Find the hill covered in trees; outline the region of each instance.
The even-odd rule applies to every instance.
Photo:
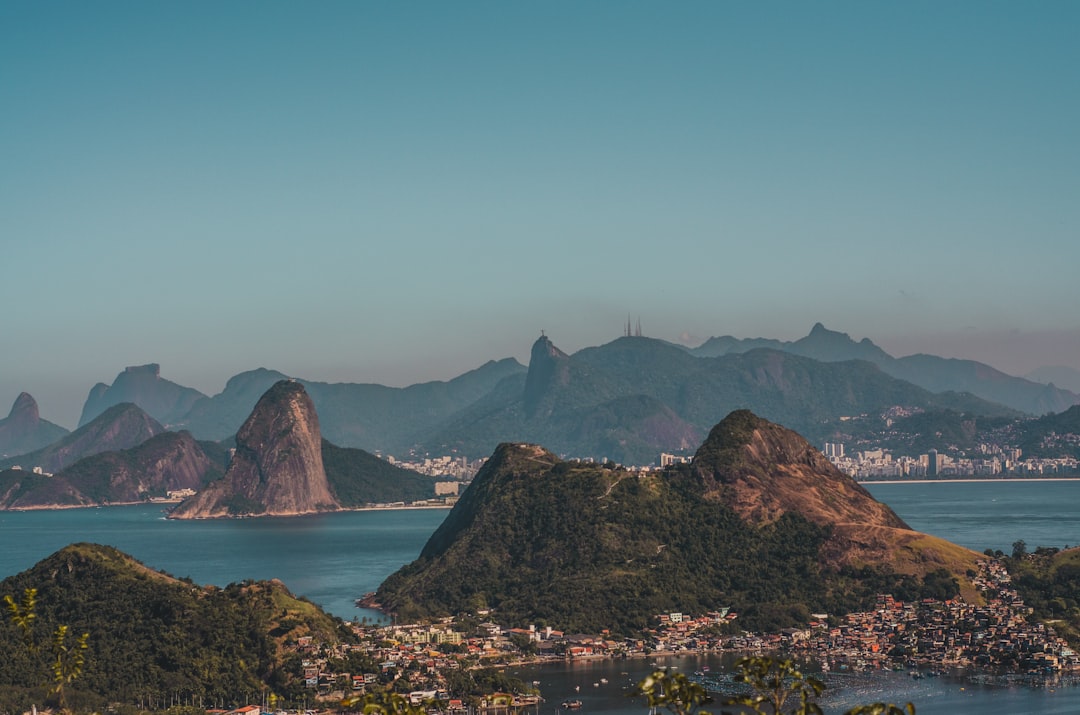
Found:
[[[812,611],[839,614],[867,607],[876,593],[891,592],[899,598],[964,594],[977,598],[966,577],[977,555],[964,548],[911,530],[889,509],[836,469],[796,433],[740,410],[718,424],[698,450],[693,464],[651,473],[630,472],[618,466],[563,461],[538,445],[501,444],[415,561],[385,580],[375,598],[403,620],[494,609],[501,623],[546,623],[569,631],[637,630],[655,614],[672,611],[700,613],[729,606],[738,612],[744,628],[772,630],[804,622]]]
[[[299,657],[282,646],[308,634],[323,642],[349,642],[354,638],[347,627],[309,602],[295,597],[279,582],[245,582],[221,588],[200,586],[151,569],[111,547],[79,543],[60,550],[28,570],[0,582],[0,597],[11,596],[17,603],[28,588],[38,589],[33,628],[37,642],[47,642],[58,624],[68,625],[71,635],[89,633],[83,673],[71,684],[67,699],[80,710],[103,712],[108,703],[137,704],[164,703],[172,695],[210,705],[244,705],[267,689],[283,696],[302,697],[304,687]],[[23,634],[6,616],[0,620],[0,650],[5,656],[0,672],[0,711],[19,712],[44,703],[43,676],[49,666],[27,648]]]

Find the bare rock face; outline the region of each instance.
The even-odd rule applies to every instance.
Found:
[[[170,514],[170,518],[215,518],[235,516],[291,516],[341,509],[329,486],[322,461],[320,428],[313,402],[299,382],[282,379],[263,395],[238,433],[236,452],[223,479],[210,485],[200,493],[183,502]]]
[[[854,523],[904,529],[910,528],[887,506],[879,502],[853,479],[842,473],[816,449],[797,433],[761,418],[744,409],[732,413],[715,426],[693,459],[695,469],[705,488],[705,498],[724,502],[750,523],[770,524],[789,511],[797,512],[811,521],[823,525]]]

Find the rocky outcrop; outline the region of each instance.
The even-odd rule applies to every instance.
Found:
[[[772,523],[788,512],[795,512],[820,525],[854,522],[905,529],[910,528],[888,506],[878,501],[853,479],[842,473],[819,451],[797,433],[761,418],[745,409],[732,413],[715,426],[696,453],[693,462],[695,472],[702,482],[705,499],[722,501],[748,522],[759,526]]]
[[[568,355],[556,347],[547,336],[542,335],[532,346],[528,372],[522,399],[522,405],[526,416],[531,418],[538,415],[545,416],[550,413],[551,407],[545,400],[553,386],[568,384]]]
[[[111,386],[99,382],[90,390],[78,425],[85,425],[113,405],[128,402],[135,404],[163,424],[173,424],[179,421],[197,401],[205,397],[200,391],[160,378],[160,365],[152,363],[145,365],[128,367],[119,374]]]
[[[68,434],[68,430],[40,418],[38,405],[32,396],[24,392],[17,397],[7,418],[0,420],[0,456],[12,456],[24,454],[36,450],[60,439]]]
[[[236,450],[224,477],[182,503],[170,514],[170,518],[188,519],[239,516],[289,516],[336,510],[341,506],[330,490],[322,460],[320,427],[313,402],[299,381],[283,380],[273,385],[260,399],[249,417],[236,435]]]
[[[81,459],[72,466],[50,477],[36,474],[26,470],[16,470],[0,473],[0,509],[43,509],[133,503],[167,497],[169,492],[186,489],[197,491],[210,479],[220,478],[222,471],[187,432],[164,432],[131,449],[105,452]]]
[[[73,465],[85,457],[105,452],[132,448],[165,431],[164,427],[134,404],[124,403],[110,408],[89,423],[42,449],[1,461],[0,468],[18,465],[28,470],[38,466],[47,473],[55,473]]]

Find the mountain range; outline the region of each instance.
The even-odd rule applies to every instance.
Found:
[[[856,342],[845,333],[830,330],[818,322],[804,338],[790,342],[759,338],[741,340],[730,336],[714,337],[690,352],[703,358],[741,353],[760,348],[774,349],[826,362],[862,360],[875,364],[885,373],[936,393],[946,391],[969,392],[986,400],[1008,406],[1025,413],[1037,415],[1062,411],[1080,402],[1080,395],[1052,385],[1006,374],[986,364],[971,360],[951,359],[925,354],[919,354],[898,358],[891,356],[867,338]],[[1068,375],[1059,371],[1053,375]]]
[[[18,465],[26,468],[39,467],[46,473],[56,473],[84,458],[102,452],[134,448],[154,436],[166,431],[163,426],[136,405],[131,403],[121,403],[110,407],[91,421],[48,445],[28,453],[0,460],[0,470]]]
[[[327,383],[300,379],[317,409],[323,436],[334,445],[404,456],[412,452],[484,457],[501,441],[518,440],[545,444],[559,454],[651,464],[660,452],[689,452],[724,414],[743,407],[792,427],[815,442],[845,433],[843,421],[853,416],[880,414],[896,405],[919,411],[947,411],[984,417],[1015,417],[1061,412],[1080,402],[1079,395],[1057,387],[1010,376],[981,363],[922,355],[893,358],[868,339],[857,341],[817,323],[805,338],[789,342],[766,339],[711,338],[695,350],[643,337],[628,337],[566,355],[545,335],[534,343],[528,368],[510,358],[489,362],[450,381],[423,383],[400,389],[371,384]],[[233,376],[220,394],[209,397],[161,378],[157,364],[126,368],[110,386],[99,384],[91,392],[83,411],[84,422],[115,399],[129,399],[169,429],[187,429],[196,439],[221,441],[234,435],[266,390],[287,375],[263,368]]]
[[[0,509],[43,509],[133,503],[165,498],[169,492],[188,490],[198,493],[175,510],[174,518],[197,518],[249,515],[290,515],[360,507],[372,503],[423,500],[434,495],[434,479],[399,467],[360,449],[339,447],[321,438],[316,412],[301,383],[282,379],[265,392],[232,443],[196,441],[188,431],[168,432],[136,405],[125,403],[115,405],[49,447],[0,463]],[[54,475],[43,468],[40,474],[30,466],[64,464]]]

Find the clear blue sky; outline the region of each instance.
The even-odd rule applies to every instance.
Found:
[[[260,365],[310,379],[402,384],[454,376],[491,358],[526,355],[542,328],[566,352],[614,339],[630,313],[650,336],[687,342],[713,335],[800,338],[817,320],[901,355],[920,351],[982,360],[1017,374],[1050,363],[1080,367],[1080,3],[1074,2],[343,2],[40,2],[0,1],[0,336],[0,417],[24,389],[38,398],[44,417],[72,428],[89,388],[133,364],[160,362],[163,376],[214,395],[231,375]]]

